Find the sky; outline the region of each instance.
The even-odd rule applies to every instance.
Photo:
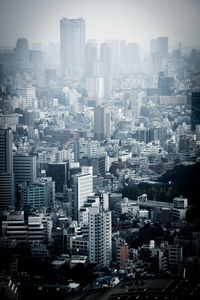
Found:
[[[38,42],[44,43],[54,42],[59,43],[59,21],[62,17],[71,18],[83,17],[86,21],[86,38],[102,40],[107,39],[117,39],[126,40],[130,42],[137,42],[142,45],[148,45],[151,38],[155,38],[161,36],[168,36],[170,44],[177,44],[181,41],[184,46],[200,46],[200,0],[0,0],[0,47],[11,46],[15,46],[17,38],[24,37],[28,39],[29,43]]]

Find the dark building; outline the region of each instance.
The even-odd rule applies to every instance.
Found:
[[[14,205],[14,185],[13,166],[13,159],[12,144],[13,138],[12,131],[9,129],[1,129],[0,132],[0,210],[6,209],[9,207]]]
[[[195,131],[195,127],[200,124],[200,92],[194,92],[193,94],[192,92],[191,101],[191,130],[194,131]]]
[[[105,175],[105,156],[93,156],[89,157],[84,157],[81,159],[80,160],[80,165],[83,166],[92,166],[93,168],[93,175],[98,175],[100,174],[103,178]]]
[[[68,165],[68,164],[63,162],[64,163],[50,163],[49,166],[47,174],[48,177],[52,177],[52,180],[55,181],[55,192],[63,192],[63,186],[67,184]]]
[[[168,96],[172,95],[174,88],[174,77],[170,77],[166,76],[164,72],[160,72],[159,75],[158,81],[158,85],[159,95],[162,96]]]

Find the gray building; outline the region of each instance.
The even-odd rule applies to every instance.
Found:
[[[21,155],[15,155],[13,158],[13,167],[15,182],[15,184],[17,184],[25,182],[31,183],[35,182],[36,178],[36,158],[35,156]]]
[[[0,129],[0,210],[3,210],[8,208],[9,207],[14,205],[14,185],[13,166],[13,158],[12,145],[13,139],[12,130],[8,129]]]
[[[72,19],[62,18],[60,21],[60,53],[61,75],[64,76],[68,75],[73,76],[80,72],[80,70],[84,68],[85,45],[85,20],[81,18],[76,19]]]

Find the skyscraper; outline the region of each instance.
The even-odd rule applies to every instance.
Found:
[[[66,76],[68,75],[72,77],[80,73],[84,66],[85,48],[85,20],[81,18],[76,19],[72,19],[62,18],[60,21],[60,59],[61,75]]]
[[[13,168],[15,180],[15,183],[18,184],[24,182],[33,183],[36,179],[36,158],[35,156],[21,155],[17,155],[13,157]]]
[[[106,97],[110,97],[112,90],[112,49],[110,44],[106,43],[102,43],[101,46],[101,60],[103,64],[104,82],[104,96]]]
[[[168,54],[168,37],[159,37],[157,40],[157,49],[159,56],[159,57],[161,60],[165,58],[167,58]]]
[[[111,211],[106,210],[108,211],[102,209],[102,207],[93,207],[89,209],[89,259],[90,263],[97,264],[103,267],[108,267],[110,263],[111,259],[112,248],[111,239]]]
[[[87,76],[93,76],[94,74],[94,63],[96,62],[97,58],[97,42],[95,41],[91,41],[86,44],[85,55],[85,72]]]
[[[14,205],[14,186],[13,167],[13,163],[12,144],[13,138],[12,131],[9,129],[0,129],[0,210],[2,210]]]
[[[196,131],[195,130],[196,125],[200,125],[200,92],[193,92],[191,96],[191,127],[192,131]]]
[[[29,62],[29,51],[28,47],[29,48],[27,39],[23,38],[19,38],[17,41],[16,46],[16,60],[17,64],[18,64],[22,66],[26,66]]]
[[[110,136],[110,113],[107,108],[98,106],[94,108],[94,138],[100,140],[102,140]]]

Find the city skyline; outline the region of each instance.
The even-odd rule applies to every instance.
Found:
[[[169,36],[171,46],[180,42],[185,46],[199,47],[198,36],[198,18],[200,10],[200,2],[195,0],[190,1],[186,0],[178,0],[172,3],[172,1],[154,0],[150,1],[126,0],[93,1],[89,0],[79,1],[81,0],[68,0],[64,1],[46,0],[41,2],[37,0],[33,2],[21,0],[16,1],[10,0],[1,0],[0,3],[1,8],[0,13],[0,28],[1,47],[14,46],[18,37],[24,37],[28,39],[29,43],[39,42],[44,44],[52,42],[59,43],[59,22],[62,17],[71,18],[77,18],[81,17],[86,20],[86,39],[94,38],[100,41],[107,39],[116,39],[139,43],[143,46],[149,45],[149,40],[159,36]]]

